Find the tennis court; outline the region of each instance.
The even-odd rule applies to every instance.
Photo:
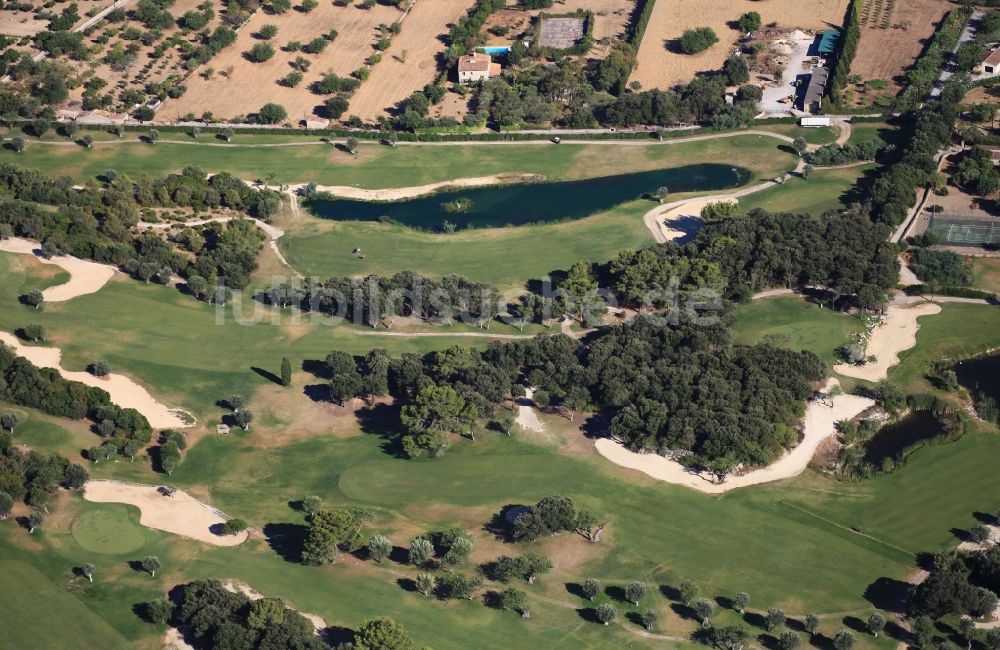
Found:
[[[942,243],[961,246],[981,246],[987,244],[1000,244],[1000,218],[980,215],[960,215],[943,213],[932,215],[927,229],[936,233]]]

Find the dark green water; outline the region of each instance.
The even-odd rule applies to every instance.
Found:
[[[725,190],[746,184],[752,175],[746,169],[720,164],[700,164],[660,170],[574,181],[531,183],[448,191],[398,202],[383,203],[341,199],[309,201],[309,208],[319,217],[340,220],[376,220],[387,218],[407,226],[429,230],[440,230],[444,221],[454,224],[458,229],[515,225],[576,219],[602,211],[654,192],[665,185],[672,193]],[[470,210],[458,214],[450,214],[442,209],[442,203],[468,198],[473,203]]]
[[[864,461],[876,467],[880,466],[884,459],[889,458],[900,460],[906,449],[919,442],[936,437],[944,432],[944,428],[930,410],[918,410],[910,413],[897,422],[884,426],[869,440],[865,444],[865,451]]]
[[[958,363],[954,367],[959,382],[975,396],[984,395],[990,397],[1000,405],[1000,355],[992,355],[972,359]]]

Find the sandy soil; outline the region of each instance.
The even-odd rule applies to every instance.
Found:
[[[921,301],[916,303],[909,302],[903,303],[895,302],[888,307],[888,312],[882,324],[874,330],[869,341],[868,354],[876,356],[876,362],[860,366],[842,364],[834,366],[834,371],[842,375],[874,382],[882,380],[887,376],[888,370],[899,362],[899,354],[913,347],[916,343],[916,335],[919,328],[918,317],[936,314],[942,310],[938,304]]]
[[[505,173],[496,175],[456,179],[424,185],[399,188],[373,189],[366,189],[349,186],[318,186],[319,191],[328,192],[339,197],[367,201],[395,201],[413,198],[450,188],[462,188],[487,186],[536,181],[544,181],[545,177],[537,174],[523,173]],[[291,186],[295,189],[302,186]]]
[[[904,2],[893,3],[893,8],[889,9],[890,4],[867,0],[861,11],[861,37],[851,67],[851,73],[860,75],[866,80],[882,79],[889,85],[881,94],[892,96],[899,92],[903,73],[923,50],[927,39],[933,34],[937,25],[945,13],[953,6],[946,0],[911,0]],[[898,26],[905,21],[909,21],[909,27],[905,30]],[[883,10],[877,13],[875,9],[880,6]]]
[[[600,41],[607,38],[618,38],[623,36],[635,6],[635,0],[562,0],[548,9],[528,10],[513,9],[515,3],[510,2],[511,8],[500,10],[491,14],[484,25],[483,31],[489,45],[510,45],[531,26],[534,19],[539,13],[556,14],[572,13],[579,9],[594,12],[594,23],[593,36],[596,47],[588,54],[588,58],[604,58],[608,49],[601,46]],[[496,26],[506,26],[512,29],[504,37],[491,34],[488,30]]]
[[[70,280],[66,283],[45,289],[42,295],[47,302],[63,302],[79,296],[98,292],[115,275],[115,269],[110,266],[67,256],[47,258],[34,253],[41,248],[37,242],[18,238],[10,238],[0,242],[0,251],[22,254],[34,255],[41,263],[57,265],[70,274]]]
[[[230,118],[255,112],[265,103],[274,102],[286,107],[289,121],[294,123],[314,115],[327,97],[310,93],[308,86],[329,71],[344,77],[362,66],[366,58],[376,51],[373,46],[379,39],[378,25],[395,22],[402,13],[396,8],[378,3],[368,11],[356,6],[336,6],[330,2],[322,2],[310,13],[293,10],[281,15],[272,15],[260,10],[240,29],[236,43],[221,52],[208,64],[217,71],[210,80],[195,75],[188,79],[188,91],[179,99],[167,101],[158,113],[162,119],[172,119],[190,112],[199,115],[210,110],[216,118]],[[275,56],[263,63],[248,62],[244,56],[259,40],[253,35],[265,24],[274,24],[280,31],[270,42],[276,51]],[[280,48],[290,41],[305,43],[332,30],[338,30],[338,37],[321,53],[316,55],[299,52],[287,52]],[[279,85],[278,81],[292,71],[289,63],[301,55],[312,62],[301,83],[295,89]],[[399,53],[396,43],[383,55],[383,66],[391,55]],[[232,68],[230,78],[219,73]],[[361,87],[372,82],[371,77]]]
[[[48,21],[36,19],[34,13],[9,10],[0,10],[0,34],[17,37],[32,36],[46,30]]]
[[[851,419],[874,404],[873,400],[853,395],[842,394],[832,398],[832,406],[818,400],[809,402],[806,410],[803,429],[804,435],[800,444],[769,466],[738,476],[731,477],[721,484],[713,482],[713,477],[689,472],[679,463],[653,453],[641,454],[629,450],[609,437],[596,440],[595,447],[600,454],[615,464],[640,471],[655,479],[695,489],[707,493],[718,494],[737,488],[781,480],[799,475],[804,471],[821,443],[836,432],[835,423]],[[830,379],[828,387],[836,385],[838,380]]]
[[[534,391],[533,387],[526,390],[525,398],[519,401],[516,422],[519,427],[523,430],[537,432],[544,432],[545,428],[538,415],[532,403]]]
[[[348,114],[358,116],[367,121],[372,121],[382,115],[389,115],[389,111],[414,92],[435,81],[438,75],[438,59],[446,48],[444,40],[452,23],[460,19],[472,5],[475,0],[418,0],[403,21],[402,31],[394,40],[392,47],[372,69],[371,74],[351,99]]]
[[[727,24],[737,20],[742,13],[752,10],[760,13],[764,25],[775,22],[788,29],[821,30],[832,26],[841,27],[849,0],[673,0],[669,2],[657,2],[638,52],[637,67],[631,77],[631,81],[639,81],[644,89],[665,88],[691,80],[698,72],[718,70],[726,58],[732,53],[739,34]],[[694,55],[681,54],[677,48],[677,41],[686,29],[711,27],[719,38],[719,42],[704,52]]]
[[[235,593],[242,593],[254,601],[263,599],[265,596],[247,584],[233,580],[228,580],[223,583],[223,587],[229,591]],[[303,612],[298,612],[313,624],[316,634],[320,634],[321,631],[329,627],[323,618],[317,615]]]
[[[236,535],[216,535],[211,528],[220,526],[229,519],[223,513],[180,490],[169,497],[159,493],[157,486],[132,484],[108,480],[90,480],[85,485],[83,497],[89,501],[103,503],[124,503],[140,508],[140,523],[145,526],[198,540],[218,546],[237,546],[248,538],[246,530]]]
[[[82,383],[86,385],[103,389],[110,394],[112,402],[123,408],[133,408],[143,414],[155,429],[192,427],[195,420],[193,416],[179,409],[172,409],[159,402],[143,387],[130,378],[117,374],[111,374],[101,379],[87,372],[76,372],[68,371],[61,367],[61,350],[57,348],[25,345],[15,336],[6,332],[0,332],[0,341],[12,347],[19,356],[23,356],[37,366],[56,369],[65,379]]]
[[[162,640],[162,650],[195,650],[194,646],[190,645],[185,641],[177,628],[169,627],[168,628]]]

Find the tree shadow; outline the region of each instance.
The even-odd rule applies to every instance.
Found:
[[[281,386],[285,385],[281,378],[272,372],[256,366],[251,366],[251,370],[263,378],[276,384]]]
[[[979,522],[983,524],[996,524],[998,520],[997,514],[992,514],[979,511],[973,512],[973,517]]]
[[[493,515],[483,526],[483,530],[493,535],[496,540],[500,541],[509,542],[513,542],[513,526],[508,516],[511,511],[518,510],[522,510],[527,507],[522,504],[507,504],[501,508],[499,512]]]
[[[398,564],[405,565],[409,564],[409,549],[394,545],[386,559]]]
[[[778,650],[781,646],[777,637],[769,633],[762,633],[756,636],[757,640],[761,645],[769,650]]]
[[[885,577],[881,577],[867,587],[862,596],[876,608],[885,611],[895,613],[903,613],[911,585],[907,582]]]
[[[767,625],[767,620],[765,616],[758,613],[746,611],[743,616],[743,620],[749,625],[757,628],[766,629]]]
[[[955,537],[961,542],[971,541],[971,536],[968,530],[951,527],[950,530],[951,534]]]
[[[586,438],[592,439],[607,438],[609,433],[610,419],[607,415],[601,414],[592,414],[581,422],[580,429],[583,434]]]
[[[299,524],[285,523],[270,523],[265,525],[262,531],[270,547],[281,557],[287,561],[297,563],[301,562],[301,558],[307,533],[307,527]]]
[[[568,593],[576,597],[586,600],[590,600],[584,592],[582,584],[578,583],[565,583],[564,587],[567,592]]]
[[[417,585],[414,579],[409,578],[405,577],[401,577],[396,580],[396,584],[405,591],[413,593],[418,593]]]
[[[841,620],[844,626],[856,632],[863,634],[868,633],[866,622],[855,616],[846,616]]]
[[[146,572],[142,565],[142,562],[138,560],[130,560],[126,562],[130,569],[136,572],[142,573],[146,573]]]
[[[671,603],[670,608],[675,614],[684,619],[698,621],[697,612],[691,607],[682,603]]]
[[[319,631],[318,633],[321,639],[329,646],[335,648],[342,647],[346,647],[354,641],[355,637],[355,633],[353,629],[340,626],[330,626]]]
[[[578,608],[575,610],[578,616],[585,621],[592,623],[600,623],[600,622],[597,616],[597,612],[596,608],[588,607],[583,608]]]
[[[717,596],[715,600],[718,606],[723,609],[736,609],[735,603],[733,599],[725,596]]]
[[[630,611],[625,614],[626,620],[640,627],[645,628],[642,616],[639,612]]]
[[[399,423],[399,409],[396,405],[382,404],[375,405],[358,410],[356,414],[360,428],[363,433],[379,436],[382,440],[380,447],[384,453],[395,458],[409,458],[402,446],[402,432]]]
[[[622,587],[616,585],[613,585],[605,587],[604,591],[607,596],[613,600],[631,604],[627,599],[625,589]]]
[[[679,589],[673,586],[664,584],[659,586],[659,590],[663,596],[669,600],[676,601],[680,601],[681,597]]]
[[[503,609],[501,593],[495,590],[488,590],[483,594],[482,601],[485,606],[492,609]]]

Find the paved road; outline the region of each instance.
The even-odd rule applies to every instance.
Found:
[[[970,42],[974,39],[979,21],[984,15],[984,11],[974,11],[964,29],[955,47],[952,51],[949,60],[935,82],[930,94],[931,98],[939,96],[943,89],[954,75],[956,71],[954,60],[954,55],[963,44]]]

